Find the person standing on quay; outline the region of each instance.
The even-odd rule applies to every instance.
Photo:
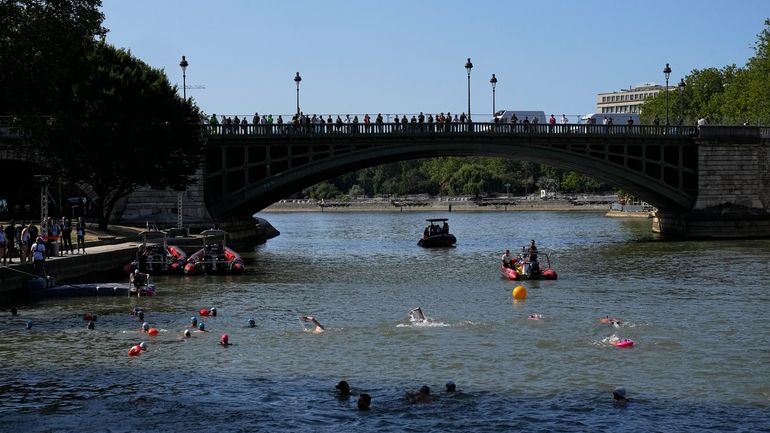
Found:
[[[62,238],[62,254],[69,252],[69,254],[74,254],[71,236],[72,234],[72,228],[70,220],[64,216],[61,221],[62,235],[61,240]]]
[[[84,255],[86,253],[84,240],[85,234],[85,224],[83,220],[83,217],[79,217],[76,227],[77,253],[80,253],[81,247]]]

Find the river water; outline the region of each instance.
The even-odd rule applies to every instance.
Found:
[[[249,270],[245,276],[155,277],[160,293],[154,298],[107,297],[50,299],[19,305],[20,316],[0,315],[0,431],[29,432],[69,431],[300,432],[383,431],[499,432],[504,431],[770,431],[770,241],[678,242],[659,240],[650,231],[649,220],[604,218],[601,213],[514,212],[510,213],[395,214],[346,213],[260,214],[283,233],[245,256]],[[503,248],[519,249],[532,238],[550,255],[559,280],[525,282],[527,300],[514,302],[510,293],[515,284],[500,278],[498,263]],[[459,238],[456,249],[428,250],[415,246],[428,217],[450,216],[451,231]],[[349,381],[354,391],[372,394],[372,411],[356,411],[356,398],[337,400],[334,387],[340,379]],[[208,331],[184,340],[182,332],[200,308],[218,307],[218,317],[202,317]],[[128,313],[135,306],[144,307],[149,324],[161,330],[156,338],[139,334],[140,323]],[[432,404],[408,404],[403,394],[428,384],[435,398]],[[304,328],[299,316],[314,314],[327,328],[321,335]],[[613,405],[611,394],[615,386],[624,386],[632,402],[624,407]],[[429,319],[426,324],[411,323],[407,312],[420,305]],[[148,351],[138,357],[127,357],[128,349],[142,339],[148,343]],[[635,347],[621,350],[608,342],[613,338],[631,338]],[[97,314],[96,330],[85,330],[84,312]],[[597,322],[607,314],[623,319],[619,328]],[[444,384],[451,379],[462,392],[444,393]],[[233,346],[218,346],[219,336],[227,331]],[[542,314],[542,320],[528,320],[530,314]]]

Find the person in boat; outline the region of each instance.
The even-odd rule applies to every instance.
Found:
[[[430,235],[429,226],[426,226],[424,230],[423,237],[423,239],[427,239]]]
[[[315,318],[312,316],[302,316],[301,318],[303,321],[312,323],[315,327],[313,332],[318,333],[324,332],[325,330],[324,326]]]
[[[449,229],[448,222],[445,221],[443,224],[441,231],[442,234],[449,234]]]
[[[527,250],[528,256],[528,260],[530,263],[539,261],[538,260],[538,251],[535,242],[535,240],[531,240]]]
[[[530,241],[529,246],[524,249],[524,253],[522,258],[523,264],[523,270],[525,274],[529,275],[532,269],[536,266],[539,268],[539,264],[532,265],[538,263],[538,252],[536,244],[534,239]]]
[[[501,258],[503,267],[507,268],[511,268],[512,266],[512,262],[513,258],[510,252],[510,250],[506,249],[504,254],[503,254]]]

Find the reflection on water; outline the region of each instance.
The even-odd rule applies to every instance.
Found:
[[[283,235],[245,255],[251,272],[239,277],[158,277],[159,295],[153,298],[94,298],[56,299],[20,306],[20,316],[0,315],[0,424],[26,431],[132,431],[141,430],[188,431],[494,431],[535,428],[546,431],[609,431],[621,424],[628,430],[720,431],[738,426],[751,431],[766,428],[770,403],[770,324],[767,320],[770,246],[767,241],[701,242],[662,242],[649,232],[649,221],[608,219],[594,213],[517,213],[449,214],[457,248],[427,251],[416,246],[425,218],[447,216],[428,214],[272,214],[265,216]],[[559,281],[524,281],[529,295],[524,303],[511,300],[512,283],[499,278],[498,260],[505,247],[515,251],[534,238],[551,256]],[[333,385],[347,379],[355,392],[373,395],[372,412],[355,411],[355,400],[337,401]],[[438,398],[433,404],[410,406],[402,395],[427,383]],[[182,336],[197,310],[216,306],[219,316],[201,318],[208,332]],[[141,305],[151,326],[162,330],[156,337],[140,333],[141,323],[128,312]],[[612,406],[610,392],[622,383],[633,403],[622,409]],[[321,334],[304,332],[301,315],[315,315],[327,330]],[[129,346],[146,340],[149,350],[136,358],[126,356]],[[98,315],[95,331],[88,331],[81,316],[87,311]],[[622,349],[610,344],[611,338],[632,338],[635,347]],[[445,395],[443,384],[450,379],[459,385],[460,394]],[[427,321],[410,321],[409,312],[420,305]],[[617,327],[598,321],[609,315],[622,320]],[[227,331],[233,346],[221,347],[217,341]],[[30,331],[23,326],[28,319],[35,323]]]

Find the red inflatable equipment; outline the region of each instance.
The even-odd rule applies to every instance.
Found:
[[[131,347],[128,352],[128,356],[139,356],[141,353],[141,348],[139,345],[135,345]]]
[[[147,331],[150,336],[154,336],[158,335],[159,331],[157,328],[151,328]]]
[[[200,309],[199,312],[200,316],[208,316],[210,315],[210,311],[208,309],[202,308],[204,309]]]

